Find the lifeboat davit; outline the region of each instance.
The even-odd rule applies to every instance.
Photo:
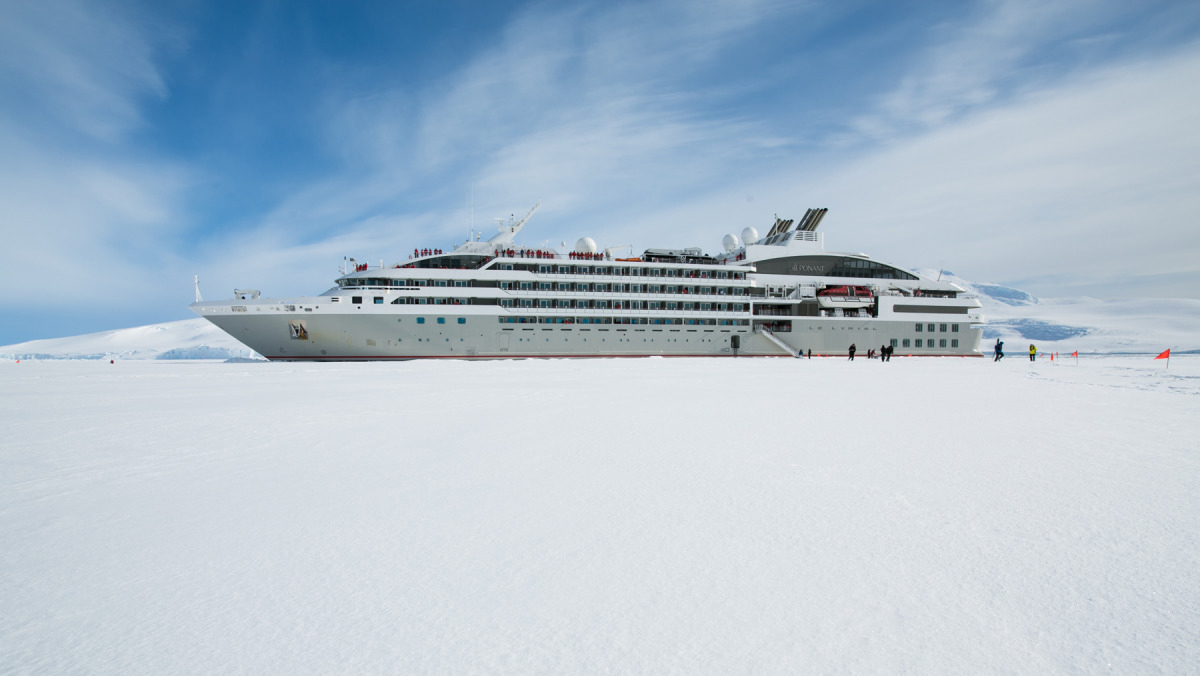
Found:
[[[874,302],[873,294],[869,288],[864,286],[857,286],[844,285],[827,287],[818,291],[817,296],[818,305],[823,308],[862,308],[871,306]]]

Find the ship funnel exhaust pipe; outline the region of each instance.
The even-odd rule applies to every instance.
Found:
[[[828,208],[822,208],[817,211],[814,217],[813,222],[810,224],[809,229],[811,231],[815,231],[819,225],[821,221],[828,212]]]

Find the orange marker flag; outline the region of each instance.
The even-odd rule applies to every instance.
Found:
[[[1170,353],[1170,349],[1167,349],[1167,350],[1158,355],[1155,359],[1169,359]]]

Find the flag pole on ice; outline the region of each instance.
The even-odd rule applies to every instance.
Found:
[[[1165,359],[1167,360],[1165,368],[1169,369],[1169,365],[1170,349],[1169,348],[1154,358],[1157,359]]]

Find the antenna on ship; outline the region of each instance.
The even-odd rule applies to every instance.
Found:
[[[194,275],[195,298],[195,302],[202,302],[202,298],[198,282],[198,275]]]
[[[471,183],[470,191],[469,214],[469,236],[467,240],[469,242],[477,240],[473,226],[474,214],[473,185]]]

